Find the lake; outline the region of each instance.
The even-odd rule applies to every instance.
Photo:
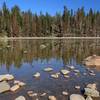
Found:
[[[84,65],[82,61],[87,57],[93,55],[93,54],[100,55],[100,40],[98,39],[89,39],[91,40],[85,39],[58,39],[60,40],[54,39],[55,40],[49,39],[46,40],[42,39],[38,40],[36,39],[30,40],[26,39],[26,40],[0,40],[0,75],[5,74],[9,74],[7,73],[14,75],[15,79],[18,80],[25,82],[26,84],[25,86],[21,87],[18,91],[14,92],[9,92],[11,91],[1,94],[0,95],[0,100],[15,100],[16,97],[20,95],[24,95],[25,96],[27,100],[36,100],[36,98],[29,97],[27,94],[27,91],[34,91],[34,93],[38,93],[38,94],[46,92],[48,94],[44,97],[38,96],[39,100],[49,100],[47,99],[49,95],[53,95],[57,97],[57,100],[68,100],[68,96],[66,96],[62,95],[62,91],[68,91],[69,95],[73,93],[79,93],[80,95],[80,90],[76,89],[75,90],[75,86],[81,86],[81,88],[83,88],[89,83],[95,83],[97,84],[97,88],[100,92],[100,68],[88,68],[88,67]],[[65,78],[62,74],[59,75],[61,76],[57,79],[52,78],[50,75],[57,72],[60,72],[61,69],[67,69],[71,71],[69,74],[69,78]],[[75,68],[76,69],[80,71],[80,73],[76,74],[67,67],[69,66],[74,66]],[[48,67],[54,68],[52,72],[45,72],[43,68],[47,68]],[[42,75],[37,79],[32,76],[37,72],[38,72]],[[89,70],[92,70],[97,75],[93,76],[89,74]],[[8,83],[13,84],[13,80]],[[100,98],[96,99],[94,100],[100,100]],[[86,75],[83,74],[86,73]]]

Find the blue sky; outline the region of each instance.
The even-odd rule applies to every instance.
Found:
[[[53,15],[57,12],[62,12],[63,10],[64,5],[66,5],[68,9],[73,9],[75,11],[79,8],[83,6],[84,6],[86,12],[89,11],[90,7],[91,8],[95,11],[99,10],[100,12],[100,0],[0,0],[0,8],[1,8],[4,1],[5,1],[8,7],[10,8],[14,6],[14,5],[18,5],[22,11],[25,11],[29,9],[34,13],[35,13],[35,12],[39,14],[41,10],[43,13],[47,12],[51,14],[52,15]]]

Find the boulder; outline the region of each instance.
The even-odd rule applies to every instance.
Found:
[[[26,100],[24,96],[20,96],[15,99],[16,100]]]
[[[0,93],[2,93],[10,90],[10,85],[5,81],[1,82],[0,83]]]
[[[71,72],[65,69],[62,69],[61,72],[64,76],[65,75]]]
[[[14,76],[9,74],[4,74],[6,75],[0,75],[0,81],[5,81],[3,80],[8,81],[15,79],[14,78]]]
[[[13,86],[9,89],[13,92],[17,91],[20,87],[20,86],[16,84],[16,85]]]
[[[49,68],[45,68],[44,71],[48,72],[53,71],[53,68],[47,67]]]
[[[85,100],[85,98],[81,95],[77,94],[73,94],[70,96],[70,100]]]
[[[87,66],[99,66],[100,68],[100,56],[92,55],[94,56],[90,56],[88,57],[84,60],[84,64]]]
[[[85,93],[84,94],[88,96],[97,97],[99,97],[99,91],[89,88],[85,88]]]

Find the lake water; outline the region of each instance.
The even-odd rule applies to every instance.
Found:
[[[46,92],[47,94],[46,96],[42,97],[38,96],[39,100],[49,100],[46,98],[50,95],[53,95],[57,97],[57,100],[68,100],[68,96],[64,96],[62,95],[62,91],[68,91],[69,95],[73,93],[79,93],[80,95],[80,90],[73,88],[77,85],[81,86],[81,88],[83,88],[89,83],[96,83],[97,85],[98,90],[100,91],[100,68],[89,68],[94,71],[96,75],[94,76],[89,75],[89,71],[88,69],[82,62],[85,58],[93,54],[100,55],[100,40],[98,39],[85,40],[83,39],[73,39],[53,40],[46,40],[40,39],[42,40],[10,40],[8,41],[0,40],[0,75],[3,74],[9,74],[7,73],[14,75],[16,80],[18,80],[22,81],[26,83],[26,86],[20,88],[18,91],[14,92],[8,92],[1,94],[0,95],[0,100],[14,100],[17,96],[22,95],[24,95],[27,99],[28,100],[36,100],[36,98],[32,98],[27,95],[27,91],[31,90],[38,94]],[[77,75],[76,76],[74,71],[71,71],[69,75],[71,77],[69,78],[64,78],[62,74],[61,73],[59,79],[54,79],[50,77],[51,74],[56,72],[60,72],[61,69],[67,69],[69,70],[68,66],[69,66],[72,65],[81,72]],[[51,72],[44,72],[43,69],[47,67],[52,67],[54,70]],[[40,78],[38,79],[34,78],[33,76],[35,72],[40,72],[41,74]],[[8,82],[12,85],[13,81]],[[85,76],[84,73],[88,73]],[[100,100],[100,98],[97,99]]]

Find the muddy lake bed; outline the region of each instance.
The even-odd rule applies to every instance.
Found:
[[[94,67],[90,68],[84,65],[82,62],[85,58],[94,54],[99,55],[100,55],[100,40],[98,39],[90,39],[92,40],[85,39],[79,40],[81,39],[71,39],[51,40],[42,39],[38,40],[36,39],[32,40],[25,39],[27,40],[7,40],[9,41],[0,40],[0,75],[7,74],[11,74],[14,76],[14,80],[8,82],[12,87],[12,85],[14,81],[15,80],[19,80],[27,84],[14,92],[9,91],[4,93],[0,94],[0,100],[15,100],[18,96],[23,95],[26,99],[27,100],[48,100],[48,96],[50,95],[54,95],[57,99],[58,100],[68,100],[70,94],[81,94],[80,90],[84,88],[87,84],[92,83],[96,83],[98,91],[100,92],[100,67]],[[33,91],[33,92],[38,94],[39,95],[35,97],[31,97],[26,93],[29,91]],[[65,69],[71,72],[66,75],[70,77],[65,77],[61,72],[62,69]],[[40,74],[40,78],[35,78],[33,75],[37,72],[41,73]],[[59,73],[59,77],[55,78],[51,77],[51,75],[56,73]],[[53,70],[49,72],[44,71],[44,69],[49,67],[53,69]],[[67,96],[62,94],[63,91],[67,91],[68,95]],[[81,89],[76,89],[75,86],[80,86]],[[95,98],[92,100],[100,100],[100,98]],[[71,69],[70,66],[74,66],[74,69]],[[40,95],[44,93],[47,95],[43,96]],[[94,75],[89,73],[93,72],[95,74]],[[78,70],[80,72],[78,72],[74,70]]]

